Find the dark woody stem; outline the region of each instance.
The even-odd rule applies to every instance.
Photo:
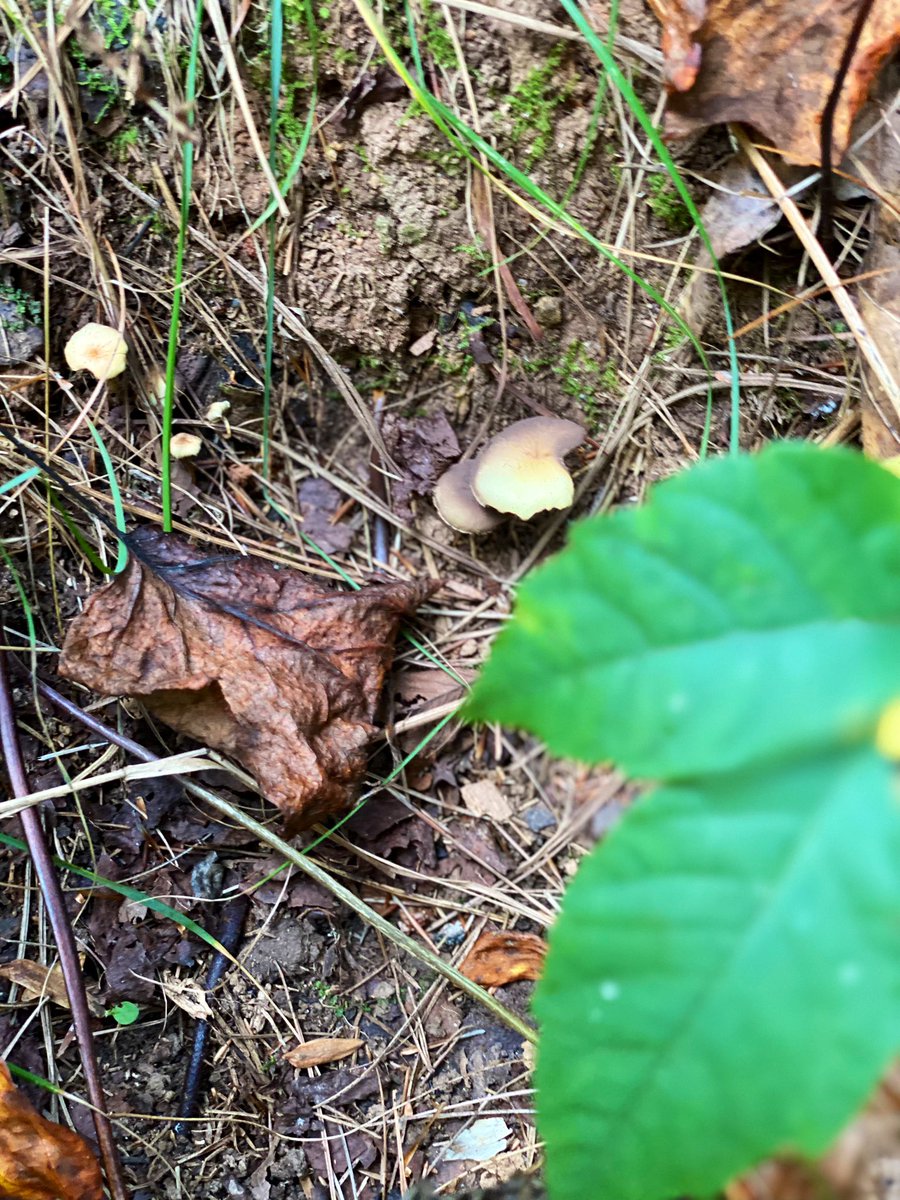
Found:
[[[108,1187],[114,1200],[127,1200],[128,1196],[106,1106],[94,1045],[90,1013],[74,935],[57,873],[53,863],[38,808],[31,806],[22,810],[19,815],[55,939],[72,1015],[72,1021],[83,1067],[88,1098],[93,1108],[93,1119]],[[13,796],[24,797],[30,792],[19,741],[5,652],[0,649],[0,744]]]

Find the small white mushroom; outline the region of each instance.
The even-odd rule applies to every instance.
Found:
[[[574,500],[574,483],[562,459],[583,441],[586,431],[575,422],[555,417],[534,417],[515,422],[490,440],[475,463],[472,490],[477,501],[502,513],[511,513],[525,520],[544,510],[568,508]]]
[[[87,371],[100,381],[106,381],[119,375],[126,369],[127,345],[119,330],[97,323],[92,322],[85,325],[70,337],[64,348],[64,356],[70,369]]]
[[[202,438],[192,433],[180,432],[173,435],[169,444],[170,457],[174,459],[181,459],[195,457],[202,448]]]

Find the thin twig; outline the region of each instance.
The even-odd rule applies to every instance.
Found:
[[[177,1136],[189,1137],[191,1133],[190,1121],[199,1112],[202,1086],[205,1070],[205,1057],[210,1034],[210,1024],[206,1019],[198,1018],[196,1022],[191,1053],[187,1068],[178,1117],[173,1129]],[[218,934],[222,949],[213,956],[206,979],[205,990],[207,994],[211,993],[221,979],[238,948],[249,906],[249,898],[245,893],[236,897],[227,907]]]
[[[381,512],[375,510],[372,523],[372,557],[376,564],[385,567],[389,566],[390,552],[390,533],[387,520]],[[385,509],[389,509],[389,503],[385,475],[386,466],[376,444],[372,443],[370,452],[369,475],[369,487]],[[382,436],[385,404],[384,392],[376,390],[373,396],[373,417],[378,434]]]
[[[107,1182],[114,1200],[127,1200],[128,1195],[109,1119],[94,1046],[90,1013],[74,935],[62,891],[38,811],[29,807],[21,812],[20,818],[54,935],[71,1010],[73,1025],[82,1062],[88,1099],[93,1107],[93,1119]],[[5,651],[0,650],[0,742],[12,791],[17,798],[30,792],[19,741]]]

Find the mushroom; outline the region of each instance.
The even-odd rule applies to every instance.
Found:
[[[180,459],[194,457],[198,454],[202,447],[202,439],[197,435],[185,432],[180,432],[173,435],[170,440],[169,447],[170,456],[174,459]]]
[[[99,381],[107,381],[119,375],[126,369],[127,345],[119,330],[97,323],[92,322],[85,325],[70,337],[64,348],[64,356],[71,370],[87,370]]]
[[[490,440],[475,463],[472,490],[477,501],[502,513],[512,513],[525,521],[543,510],[567,508],[573,503],[575,485],[563,462],[564,456],[583,441],[586,431],[575,422],[555,417],[534,417],[515,422]]]
[[[472,480],[478,464],[470,460],[465,460],[450,467],[438,480],[433,493],[433,499],[439,515],[450,526],[460,532],[478,534],[490,532],[502,522],[502,517],[482,506],[475,497],[472,490]]]

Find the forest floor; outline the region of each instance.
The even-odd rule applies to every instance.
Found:
[[[444,719],[472,680],[526,570],[561,544],[569,518],[639,501],[649,484],[698,459],[707,417],[707,372],[647,292],[588,245],[485,182],[394,76],[352,0],[285,4],[282,98],[272,162],[285,175],[312,109],[312,135],[282,213],[258,226],[272,193],[263,167],[268,150],[271,11],[247,0],[222,11],[215,0],[201,31],[192,200],[184,265],[174,430],[200,436],[200,453],[173,465],[175,527],[212,548],[254,553],[334,579],[415,578],[441,582],[411,623],[418,645],[401,641],[386,689],[361,809],[311,857],[405,932],[458,965],[485,929],[544,935],[579,861],[630,798],[615,774],[551,761],[530,738]],[[165,779],[111,782],[44,806],[57,856],[164,901],[215,932],[223,902],[255,883],[239,961],[214,994],[212,1064],[201,1115],[187,1141],[171,1132],[193,1027],[183,999],[203,981],[208,948],[163,915],[63,870],[97,1020],[103,1079],[134,1198],[397,1198],[420,1180],[448,1193],[538,1169],[528,1046],[521,1036],[294,869],[246,832]],[[0,112],[0,421],[30,445],[49,449],[70,487],[109,511],[112,490],[87,417],[107,451],[129,523],[160,519],[160,417],[179,223],[185,68],[196,11],[188,0],[72,0],[48,41],[36,9],[1,6],[10,50],[0,58],[0,89],[15,96]],[[689,216],[635,120],[553,0],[509,0],[506,16],[476,3],[440,7],[425,0],[408,8],[431,91],[673,303],[701,249]],[[803,290],[809,265],[791,230],[780,225],[728,266],[735,325],[762,320],[738,342],[741,444],[749,449],[770,438],[848,439],[859,388],[854,347],[827,293],[768,320],[778,294]],[[64,629],[103,578],[84,551],[84,537],[111,564],[116,541],[65,495],[26,483],[0,494],[2,640],[52,681]],[[589,436],[573,460],[577,505],[475,540],[450,529],[436,515],[429,493],[444,467],[515,419],[550,412],[583,423]],[[88,1135],[91,1127],[66,1010],[0,979],[0,1057],[65,1089],[52,1104]],[[34,791],[125,760],[17,683],[28,778]],[[53,961],[52,943],[26,854],[1,846],[0,960]],[[623,0],[618,17],[619,62],[651,114],[662,95],[658,24],[640,0]],[[116,325],[122,316],[129,345],[129,371],[102,389],[64,367],[63,342],[88,320]],[[65,683],[65,693],[157,754],[191,748],[129,700],[98,698]],[[713,373],[710,449],[725,450],[729,439],[728,363],[722,314],[712,311],[702,335]],[[721,128],[672,149],[698,205],[733,149]],[[284,1053],[321,1036],[361,1039],[349,1058],[305,1070],[291,1066]],[[412,61],[407,15],[390,5],[385,28],[404,61]],[[497,988],[502,1004],[528,1021],[530,981]],[[275,311],[266,316],[267,229],[274,229]],[[31,465],[1,443],[2,483]],[[270,412],[263,420],[267,322],[273,334]],[[465,1138],[486,1117],[499,1119],[480,1149]],[[847,237],[850,261],[863,255],[863,221]],[[225,773],[206,782],[248,805]],[[610,13],[598,2],[591,21],[605,37]],[[214,894],[204,899],[203,876],[218,871]],[[390,562],[376,561],[386,528]],[[506,263],[521,303],[501,276]]]

